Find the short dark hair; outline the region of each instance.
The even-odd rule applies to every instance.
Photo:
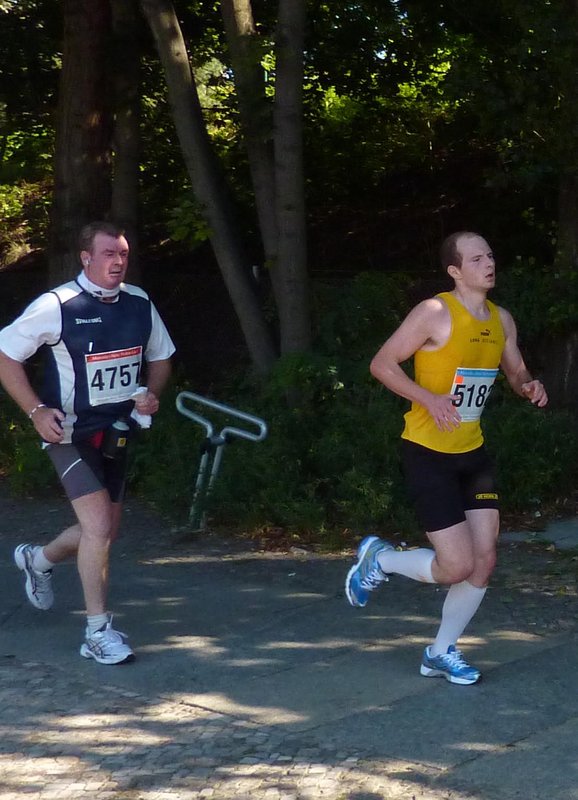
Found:
[[[471,238],[480,236],[480,234],[470,231],[459,231],[448,236],[442,243],[440,250],[440,260],[443,271],[446,272],[450,264],[461,268],[462,260],[462,255],[458,248],[459,241],[463,238]]]
[[[126,233],[122,227],[113,222],[105,221],[95,221],[83,227],[79,236],[79,250],[82,251],[92,252],[93,243],[95,238],[98,233],[103,233],[118,239]]]

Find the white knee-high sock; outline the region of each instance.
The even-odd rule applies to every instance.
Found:
[[[432,570],[431,566],[435,556],[435,551],[425,548],[401,551],[391,550],[385,550],[379,553],[377,557],[380,568],[386,573],[392,573],[399,574],[420,582],[432,583],[436,582],[432,575]]]
[[[446,653],[450,645],[455,645],[480,606],[486,592],[487,587],[479,588],[465,580],[450,587],[443,606],[441,624],[435,640],[431,647],[431,654],[435,656]]]

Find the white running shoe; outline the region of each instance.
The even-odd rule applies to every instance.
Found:
[[[81,646],[80,651],[80,655],[87,659],[92,658],[99,663],[109,665],[124,663],[134,660],[134,653],[126,642],[127,638],[126,634],[112,629],[112,616],[104,627],[89,635],[87,630],[85,641]]]
[[[43,610],[47,610],[52,607],[54,600],[54,596],[52,586],[52,570],[45,572],[41,572],[34,569],[33,564],[34,554],[41,547],[28,544],[20,544],[15,548],[14,555],[14,560],[17,567],[26,574],[25,591],[31,604],[38,609]]]

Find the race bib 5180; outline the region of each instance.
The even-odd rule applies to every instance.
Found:
[[[86,372],[90,406],[96,406],[108,403],[123,402],[130,399],[138,387],[142,360],[142,345],[130,348],[100,353],[93,353],[85,355]]]
[[[454,376],[451,394],[457,395],[454,405],[458,410],[464,422],[479,420],[498,373],[498,369],[478,369],[458,368]]]

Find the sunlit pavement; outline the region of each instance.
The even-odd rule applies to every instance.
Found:
[[[350,609],[341,588],[350,557],[263,553],[207,535],[188,539],[136,505],[129,504],[124,535],[114,548],[111,597],[116,627],[127,632],[138,659],[132,664],[106,668],[78,656],[83,626],[80,591],[74,564],[55,570],[56,607],[39,613],[25,601],[21,575],[12,564],[12,548],[21,541],[43,542],[69,519],[65,504],[2,499],[3,532],[0,571],[5,600],[0,617],[0,799],[33,798],[159,800],[163,798],[380,800],[384,798],[571,800],[578,797],[578,698],[575,671],[578,655],[575,613],[556,627],[533,626],[527,595],[514,593],[506,599],[491,590],[463,645],[469,659],[484,671],[484,682],[469,688],[419,676],[420,654],[435,630],[444,590],[396,578],[378,592],[365,609]]]

